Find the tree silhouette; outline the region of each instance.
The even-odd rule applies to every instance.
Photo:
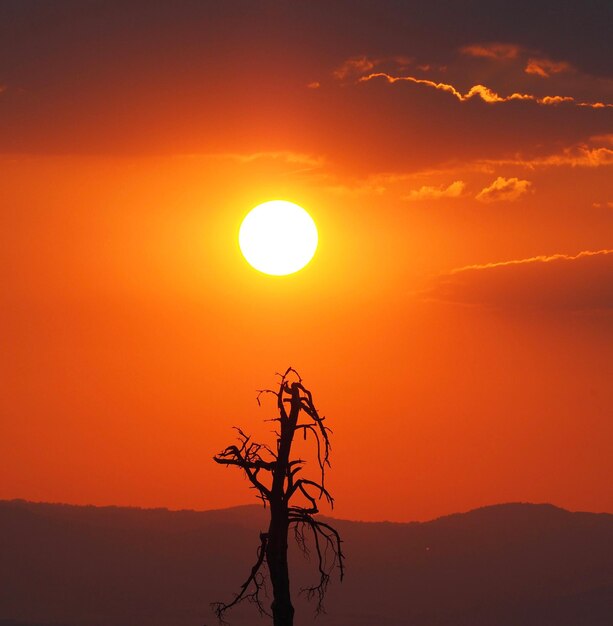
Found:
[[[291,600],[288,561],[288,535],[291,528],[298,546],[306,556],[313,550],[317,564],[319,577],[316,585],[302,590],[308,598],[316,600],[316,615],[323,611],[323,601],[333,570],[338,568],[341,581],[344,573],[343,556],[340,535],[332,526],[313,517],[319,512],[318,501],[324,498],[332,508],[333,498],[325,486],[326,468],[330,466],[329,457],[330,448],[329,429],[324,424],[324,417],[320,417],[314,405],[311,392],[305,387],[299,374],[290,366],[280,378],[278,390],[265,389],[258,392],[257,401],[265,394],[274,394],[279,416],[271,421],[279,422],[275,451],[265,444],[255,442],[238,427],[239,444],[230,446],[214,457],[214,461],[223,465],[233,465],[242,469],[258,496],[270,510],[270,524],[267,532],[261,532],[256,561],[249,575],[232,601],[228,603],[215,603],[213,607],[219,621],[223,622],[226,611],[245,600],[255,603],[260,613],[272,616],[274,626],[293,626],[294,610]],[[294,435],[301,430],[306,441],[308,435],[314,439],[319,470],[317,480],[296,476],[303,470],[305,460],[291,458]],[[264,563],[266,563],[273,592],[271,615],[263,605],[262,593],[266,591],[266,579]]]

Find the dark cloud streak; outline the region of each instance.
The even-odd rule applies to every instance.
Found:
[[[559,254],[502,262],[462,267],[438,278],[431,291],[427,294],[428,298],[452,303],[506,310],[531,309],[566,311],[613,311],[613,249],[594,251],[584,251],[574,255]]]

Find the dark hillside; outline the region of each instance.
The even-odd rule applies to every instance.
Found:
[[[613,612],[613,515],[570,512],[548,505],[509,504],[488,507],[423,523],[399,524],[334,521],[344,537],[347,556],[347,577],[342,586],[334,581],[327,600],[328,613],[315,622],[324,626],[540,626],[609,626]],[[260,529],[264,528],[266,511],[256,506],[202,512],[85,507],[0,501],[0,626],[198,626],[215,624],[208,607],[211,601],[230,598],[252,565]],[[265,624],[250,607],[239,608],[229,619],[237,626]],[[294,552],[295,588],[309,582],[309,563]],[[312,610],[299,600],[297,626],[313,624]]]

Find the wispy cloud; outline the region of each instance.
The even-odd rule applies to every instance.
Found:
[[[613,165],[613,146],[613,134],[606,134],[593,136],[583,142],[563,148],[557,152],[537,156],[519,153],[512,156],[503,156],[498,158],[480,159],[458,162],[449,162],[437,167],[405,173],[401,172],[387,173],[377,177],[388,182],[396,182],[409,181],[426,177],[458,177],[474,173],[495,173],[498,168],[513,167],[519,167],[530,171],[555,167],[599,168]]]
[[[344,80],[348,77],[355,76],[370,71],[375,67],[377,60],[369,58],[365,56],[358,56],[348,59],[336,69],[333,72],[334,77],[340,80]]]
[[[354,78],[369,72],[376,68],[386,64],[392,65],[396,68],[401,69],[407,68],[412,63],[412,59],[404,56],[382,57],[369,57],[364,55],[360,55],[348,59],[333,71],[333,76],[339,80],[344,80],[350,78]]]
[[[493,166],[500,166],[507,165],[518,166],[530,169],[564,166],[593,168],[613,165],[613,149],[604,146],[596,147],[592,147],[585,144],[564,148],[561,152],[537,157],[525,157],[519,156],[512,158],[505,158],[479,161],[480,165]]]
[[[460,48],[460,52],[466,56],[485,59],[500,62],[516,61],[523,63],[525,73],[547,78],[554,74],[558,74],[573,71],[572,65],[565,61],[555,61],[535,51],[516,44],[506,43],[477,43]]]
[[[248,163],[260,160],[277,160],[292,164],[303,165],[314,169],[322,167],[326,164],[325,158],[304,153],[289,151],[261,151],[263,152],[243,153],[209,153],[204,155],[198,154],[194,156],[223,160],[230,160],[242,163]]]
[[[464,55],[468,56],[500,60],[514,59],[518,57],[521,50],[520,46],[514,44],[502,43],[487,43],[485,44],[474,44],[462,47],[459,51]]]
[[[572,70],[572,66],[568,63],[563,61],[555,61],[545,58],[529,58],[525,68],[525,73],[539,76],[543,78],[548,78],[553,74],[557,74],[570,71]]]
[[[538,262],[545,263],[561,260],[571,261],[586,257],[613,254],[613,249],[602,249],[604,250],[592,251],[586,250],[573,255],[558,253],[550,255],[539,255],[531,257],[506,261],[493,262],[481,264],[473,264],[453,269],[449,274],[455,274],[471,270],[480,270],[497,268],[509,266],[530,264]]]
[[[514,177],[508,176],[508,170],[522,169],[529,173],[558,167],[575,168],[591,168],[610,167],[613,163],[613,142],[613,134],[593,136],[583,142],[562,148],[557,152],[537,156],[519,153],[514,155],[495,158],[448,162],[433,167],[408,171],[393,171],[373,173],[363,178],[330,186],[329,189],[337,193],[366,195],[392,192],[399,198],[406,200],[433,199],[445,197],[467,197],[470,185],[476,184],[476,174],[480,178],[479,199],[485,202],[503,198],[504,194],[521,194],[532,190],[532,183],[523,176]],[[485,187],[482,176],[498,177]],[[606,206],[602,201],[600,206]],[[455,181],[449,184],[449,180]]]
[[[505,309],[515,309],[536,308],[552,310],[585,311],[613,311],[613,248],[594,251],[583,251],[574,255],[564,254],[542,255],[528,258],[460,267],[438,277],[426,295],[430,299],[466,305]]]
[[[403,199],[413,201],[418,200],[429,200],[445,198],[456,198],[461,196],[466,186],[464,181],[458,180],[445,187],[444,185],[439,187],[431,186],[423,186],[416,190],[411,190]]]
[[[500,62],[516,61],[523,62],[525,73],[547,78],[554,74],[572,71],[573,67],[567,61],[555,61],[535,51],[516,44],[506,43],[477,43],[460,48],[460,52],[466,56],[485,59]]]
[[[515,177],[511,178],[497,177],[491,184],[480,191],[476,196],[476,200],[486,203],[505,201],[514,201],[526,194],[529,190],[532,183],[527,180],[522,180]]]
[[[461,102],[466,102],[476,97],[489,104],[493,104],[514,101],[531,101],[540,105],[555,106],[565,103],[572,104],[579,107],[586,107],[598,109],[603,108],[613,108],[613,104],[601,102],[588,102],[580,101],[571,96],[559,96],[559,95],[539,97],[533,94],[527,93],[514,92],[506,96],[502,96],[485,85],[478,84],[471,87],[467,92],[463,93],[451,84],[424,79],[411,76],[395,76],[385,72],[375,72],[360,77],[357,82],[366,82],[377,79],[382,79],[391,84],[405,82],[421,85],[443,91],[451,95]]]
[[[590,137],[590,141],[594,143],[598,143],[606,145],[610,145],[613,146],[613,133],[597,135]]]

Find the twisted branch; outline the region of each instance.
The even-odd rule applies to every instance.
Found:
[[[264,561],[268,540],[268,533],[260,533],[260,544],[257,554],[257,560],[251,570],[249,577],[241,586],[240,592],[236,595],[233,601],[227,604],[216,602],[211,605],[220,623],[225,625],[224,615],[227,610],[246,600],[255,604],[260,614],[270,616],[270,613],[264,608],[260,595],[263,590],[266,595],[266,590],[265,577],[259,571]],[[249,593],[246,592],[253,583],[253,591]]]
[[[344,554],[342,550],[342,541],[337,530],[328,524],[314,519],[308,511],[294,508],[290,511],[290,524],[294,524],[294,534],[298,545],[305,557],[310,558],[310,553],[304,532],[310,530],[315,549],[319,574],[319,582],[311,587],[302,588],[301,593],[305,594],[308,600],[316,599],[316,615],[325,612],[324,601],[326,592],[334,569],[338,569],[341,582],[344,577]]]

